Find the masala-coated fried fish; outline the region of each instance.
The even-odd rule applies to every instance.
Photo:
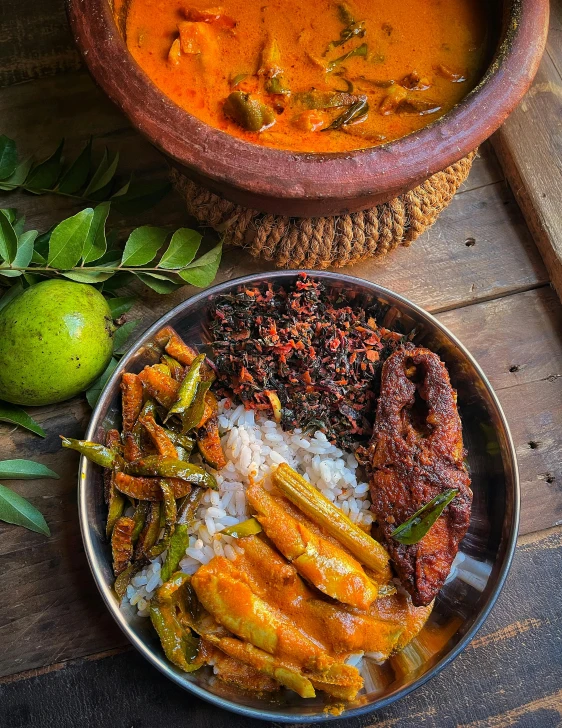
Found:
[[[388,550],[400,580],[411,596],[415,606],[428,605],[441,589],[469,524],[472,495],[469,476],[463,462],[464,454],[461,425],[456,405],[456,394],[451,386],[447,370],[437,355],[425,348],[408,345],[390,356],[383,366],[380,395],[375,426],[369,452],[370,463],[373,471],[370,484],[373,507],[378,523],[379,536]],[[448,489],[457,489],[458,493],[418,544],[405,545],[392,538],[391,532],[433,498]]]

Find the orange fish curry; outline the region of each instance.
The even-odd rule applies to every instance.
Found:
[[[487,45],[489,26],[486,0],[265,0],[226,0],[218,7],[209,0],[127,0],[126,43],[134,58],[159,88],[177,104],[206,123],[236,137],[265,146],[304,152],[342,152],[381,144],[414,132],[449,111],[477,84],[488,59]]]

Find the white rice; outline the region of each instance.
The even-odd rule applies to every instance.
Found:
[[[368,484],[357,480],[357,462],[352,454],[343,451],[328,441],[326,435],[319,430],[312,436],[303,435],[301,428],[285,433],[278,424],[251,410],[245,410],[243,404],[233,409],[228,398],[219,402],[219,427],[222,434],[221,440],[227,463],[222,472],[210,471],[215,475],[219,487],[218,491],[208,490],[204,496],[191,532],[189,545],[179,567],[185,572],[191,574],[217,554],[233,560],[240,551],[235,538],[220,534],[222,530],[248,518],[250,514],[245,494],[250,479],[265,479],[266,486],[270,475],[281,462],[286,462],[300,473],[354,522],[368,527],[372,522]],[[140,616],[149,616],[149,603],[156,589],[162,582],[159,576],[161,565],[165,559],[165,553],[135,575],[127,589],[125,600],[136,607]]]

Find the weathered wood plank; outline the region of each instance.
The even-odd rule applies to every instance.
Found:
[[[0,571],[3,575],[3,589],[0,593],[0,676],[123,645],[123,640],[102,606],[89,572],[80,541],[75,500],[77,461],[75,454],[60,449],[58,435],[82,436],[90,411],[82,400],[74,400],[67,404],[37,409],[36,416],[49,435],[45,440],[0,424],[0,449],[3,457],[35,458],[55,469],[62,476],[59,481],[18,481],[10,484],[43,511],[52,531],[51,539],[0,523]],[[562,520],[562,462],[559,433],[562,423],[562,371],[558,354],[560,343],[554,335],[562,310],[546,288],[445,313],[440,317],[478,356],[480,362],[496,384],[512,430],[520,461],[523,495],[522,532],[544,528]],[[509,354],[518,322],[523,322],[529,337],[518,336],[515,351],[521,369],[518,373],[505,372],[511,365]],[[158,312],[149,312],[150,302],[147,298],[139,308],[147,325]],[[543,337],[551,339],[551,349],[539,347]],[[543,362],[540,351],[544,351],[548,365]],[[510,376],[517,379],[511,387]]]
[[[74,44],[67,21],[64,6],[64,0],[42,0],[38,3],[31,0],[3,0],[0,4],[0,87],[22,82],[78,68],[81,64],[78,52]]]
[[[528,728],[556,728],[562,718],[562,663],[561,659],[562,629],[559,607],[562,591],[558,565],[562,556],[562,528],[523,541],[516,552],[511,572],[498,602],[478,636],[458,659],[433,680],[401,701],[378,712],[359,719],[334,721],[333,728],[408,728],[450,726],[469,728],[507,728],[516,724]],[[0,686],[3,718],[11,728],[37,728],[52,724],[53,714],[58,728],[70,728],[79,725],[100,728],[119,726],[184,726],[187,713],[190,726],[201,728],[211,725],[218,728],[268,725],[221,711],[184,692],[164,678],[134,651],[127,652],[97,660],[79,660],[38,676],[12,680]]]
[[[507,177],[544,260],[558,294],[562,299],[562,217],[560,213],[560,198],[562,193],[562,51],[560,20],[562,13],[562,1],[556,0],[552,4],[553,16],[547,49],[534,82],[522,103],[494,136],[493,142]]]
[[[562,522],[562,444],[560,440],[560,424],[562,416],[562,308],[553,291],[547,287],[539,290],[508,297],[441,314],[437,317],[467,345],[488,376],[506,413],[517,450],[522,492],[521,532],[525,533]],[[552,519],[548,525],[543,519],[545,509],[551,513]]]

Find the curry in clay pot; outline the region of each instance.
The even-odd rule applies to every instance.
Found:
[[[175,103],[209,125],[248,142],[274,148],[303,152],[346,152],[393,141],[425,126],[451,110],[479,81],[490,57],[490,18],[484,0],[395,0],[392,4],[379,0],[316,0],[304,4],[298,0],[269,0],[263,4],[226,0],[219,6],[204,0],[131,0],[127,5],[125,28],[128,50],[153,82]],[[116,3],[115,12],[122,15],[122,5]]]

